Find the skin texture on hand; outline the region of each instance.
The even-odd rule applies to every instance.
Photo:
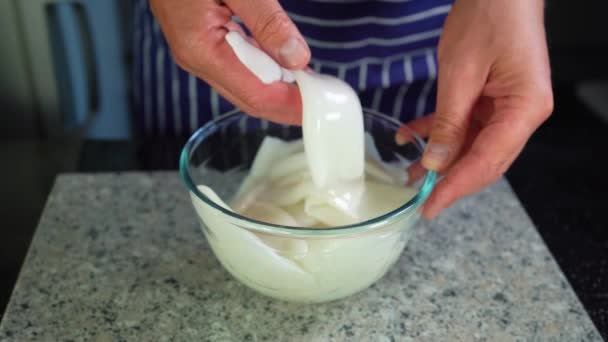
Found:
[[[553,103],[547,47],[544,28],[544,5],[542,0],[457,0],[446,20],[438,51],[438,88],[436,114],[408,123],[408,127],[422,136],[429,136],[429,141],[421,164],[428,169],[435,170],[444,175],[427,201],[423,214],[427,219],[432,219],[458,199],[476,192],[499,179],[521,151],[531,135],[550,115],[553,109]],[[397,143],[404,143],[411,139],[406,129],[401,129],[396,136]],[[419,164],[412,169],[421,169]]]
[[[230,20],[232,16],[238,16],[252,33],[255,45],[260,47],[282,66],[289,69],[304,69],[310,60],[310,50],[295,26],[281,7],[277,0],[224,0],[150,0],[150,6],[170,47],[176,63],[185,70],[206,81],[224,97],[242,110],[252,115],[282,123],[301,124],[301,101],[299,92],[296,85],[280,82],[265,85],[241,63],[225,40],[226,32],[234,30],[242,32],[240,26]]]

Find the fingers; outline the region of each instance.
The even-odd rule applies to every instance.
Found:
[[[210,64],[205,79],[213,87],[223,96],[242,110],[251,115],[280,123],[295,125],[301,124],[301,100],[298,88],[293,84],[282,82],[276,82],[269,84],[264,84],[241,63],[228,45],[224,43],[220,45],[210,53],[213,60]]]
[[[296,125],[301,123],[301,101],[299,91],[295,85],[282,82],[276,82],[269,84],[265,84],[241,63],[230,46],[224,40],[220,40],[208,48],[202,48],[190,51],[196,61],[205,61],[203,62],[185,64],[194,70],[189,70],[206,81],[230,102],[248,114],[258,117],[281,123]],[[223,27],[216,29],[225,35],[228,31]]]
[[[525,127],[515,115],[501,116],[489,122],[487,126],[482,129],[474,140],[468,152],[452,166],[447,174],[438,184],[426,202],[423,214],[427,219],[431,219],[438,215],[441,211],[449,206],[458,199],[476,192],[493,183],[501,177],[522,149],[535,127]]]
[[[404,125],[400,127],[395,136],[395,141],[397,145],[402,146],[413,140],[414,135],[411,133],[413,133],[423,138],[428,137],[433,123],[434,114],[431,114],[415,120],[413,120]]]
[[[464,144],[471,116],[471,111],[481,93],[487,77],[488,68],[470,61],[463,61],[452,59],[440,59],[439,67],[437,104],[429,141],[425,150],[422,162],[426,168],[437,171],[442,171],[446,169],[457,159]]]
[[[228,6],[245,24],[250,30],[255,39],[266,52],[276,61],[284,67],[290,69],[303,69],[309,62],[311,54],[308,46],[296,27],[279,4],[277,0],[260,0],[254,1],[232,0],[224,0]]]
[[[434,113],[418,119],[410,121],[399,128],[395,136],[395,143],[400,146],[402,146],[414,140],[414,134],[423,138],[427,137],[431,129],[434,115]],[[412,185],[425,175],[426,175],[427,171],[422,165],[420,161],[417,161],[407,168],[408,176],[407,185]]]
[[[171,2],[156,0],[151,2],[156,17],[170,46],[175,61],[183,69],[203,79],[229,101],[248,114],[282,123],[293,124],[301,124],[301,102],[299,92],[296,86],[282,82],[265,85],[241,63],[225,39],[228,30],[239,30],[230,23],[233,12],[226,6],[218,5],[216,1],[186,0],[176,0]]]

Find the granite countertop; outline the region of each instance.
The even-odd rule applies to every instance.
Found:
[[[130,173],[126,174],[62,175],[56,180],[7,310],[0,326],[0,341],[40,340],[149,341],[424,341],[602,341],[600,336],[506,182],[502,181],[479,194],[460,202],[435,221],[421,223],[401,258],[385,277],[369,289],[344,300],[318,305],[297,305],[266,298],[240,284],[221,268],[205,241],[184,188],[175,173]]]

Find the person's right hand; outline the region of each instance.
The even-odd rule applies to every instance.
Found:
[[[280,123],[301,124],[301,100],[296,85],[283,82],[264,84],[240,62],[225,40],[227,31],[240,30],[239,26],[230,20],[232,16],[237,15],[248,28],[259,46],[283,67],[290,69],[303,69],[308,64],[311,54],[307,45],[295,26],[281,7],[277,0],[223,0],[150,0],[150,5],[154,14],[169,45],[175,61],[180,67],[204,80],[228,100],[246,113]]]

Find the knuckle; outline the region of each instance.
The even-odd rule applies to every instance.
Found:
[[[243,101],[245,108],[242,108],[244,111],[253,116],[256,117],[260,116],[266,109],[263,101],[260,100],[260,97],[255,94],[246,93],[241,96],[241,100]]]
[[[437,46],[437,53],[438,61],[442,61],[444,60],[445,52],[445,44],[443,39],[440,39],[439,43]]]
[[[438,47],[437,59],[438,67],[440,73],[445,73],[449,70],[451,69],[452,62],[451,58],[447,57],[445,53],[442,53],[441,47],[442,46]]]
[[[257,39],[263,41],[269,40],[276,36],[281,34],[285,32],[290,29],[291,25],[291,20],[283,10],[279,9],[262,16],[258,21],[255,27],[254,31]]]
[[[495,159],[490,157],[475,150],[471,150],[476,162],[478,163],[482,171],[481,180],[486,184],[490,184],[495,182],[502,178],[506,172],[510,164],[508,158]]]
[[[530,92],[531,96],[526,96],[522,98],[520,106],[527,115],[523,118],[517,111],[513,111],[511,115],[513,123],[521,122],[522,130],[527,131],[534,130],[549,118],[553,112],[554,108],[554,97],[550,86],[545,89],[532,89]]]
[[[479,73],[478,70],[478,64],[471,61],[465,61],[454,65],[453,73],[457,79],[465,84],[476,81],[478,78]]]
[[[549,88],[549,89],[542,91],[540,96],[539,97],[539,102],[541,114],[542,121],[544,121],[549,118],[552,113],[553,113],[554,107],[554,100],[552,91],[550,87]]]
[[[475,82],[479,77],[479,64],[473,59],[464,59],[466,60],[457,59],[452,56],[446,56],[443,54],[438,53],[438,57],[439,72],[442,76],[439,78],[446,78],[452,80],[451,82],[457,82],[465,84],[468,82]]]
[[[200,69],[200,66],[206,64],[206,52],[210,50],[211,48],[205,34],[202,34],[197,31],[195,32],[185,32],[181,34],[175,39],[168,41],[173,58],[176,64],[186,70],[191,72],[194,70]]]
[[[173,58],[176,64],[180,67],[185,70],[191,70],[191,65],[192,59],[191,55],[187,50],[180,48],[173,48],[171,52],[172,52]]]
[[[479,75],[479,64],[472,62],[461,63],[463,64],[460,67],[460,71],[462,74],[464,79],[467,80],[477,80]]]
[[[437,54],[438,62],[440,65],[449,61],[450,59],[447,55],[447,50],[449,50],[449,40],[446,40],[445,37],[441,37],[437,46]]]
[[[436,115],[434,119],[433,126],[433,132],[434,134],[433,139],[444,141],[452,141],[456,139],[461,139],[465,134],[465,128],[459,124],[453,119],[451,119],[457,115],[446,114],[442,115]]]

